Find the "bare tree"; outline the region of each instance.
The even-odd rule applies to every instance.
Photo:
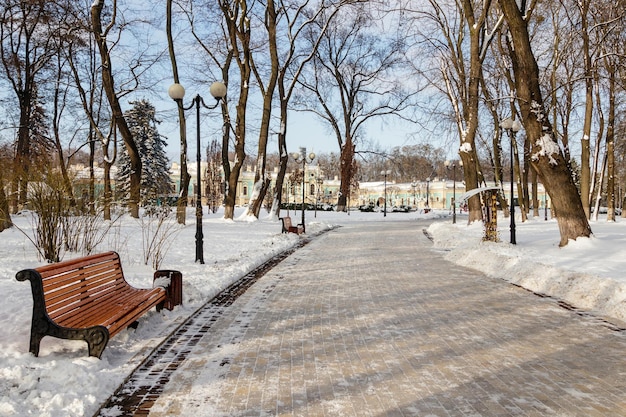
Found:
[[[230,63],[233,59],[237,66],[239,74],[239,90],[234,131],[234,144],[235,160],[231,167],[228,155],[229,148],[228,137],[231,126],[226,99],[222,101],[222,108],[225,124],[222,152],[222,162],[226,178],[225,208],[224,217],[231,220],[234,216],[234,212],[238,179],[246,157],[245,147],[247,111],[250,81],[252,73],[251,48],[251,29],[249,12],[247,0],[238,0],[234,2],[219,0],[219,5],[224,18],[229,47],[229,53],[222,69],[225,80],[228,76],[228,71],[230,67]]]
[[[75,7],[71,9],[74,13],[71,25],[74,31],[65,48],[67,60],[72,73],[77,94],[85,115],[89,123],[85,144],[89,149],[89,169],[90,173],[89,190],[90,212],[95,215],[95,169],[96,145],[100,143],[100,149],[102,153],[103,179],[103,216],[105,220],[112,220],[111,209],[113,198],[112,178],[111,169],[117,158],[117,134],[115,121],[110,115],[103,103],[104,99],[103,84],[101,80],[102,73],[100,69],[99,48],[90,25],[91,19],[88,8]],[[89,5],[90,1],[86,0],[85,6]]]
[[[187,162],[187,157],[186,122],[183,106],[177,106],[178,110],[180,145],[180,183],[179,194],[177,204],[177,222],[184,225],[186,221],[186,208],[188,204],[188,190],[191,177],[188,171]],[[166,5],[166,31],[168,43],[168,48],[172,69],[173,79],[174,83],[179,84],[180,82],[172,32],[172,0],[167,0]]]
[[[248,208],[248,215],[258,217],[266,193],[271,182],[271,178],[266,173],[266,165],[267,147],[272,109],[272,104],[277,82],[279,71],[279,63],[277,33],[277,12],[274,0],[268,0],[266,6],[264,16],[264,24],[267,35],[267,51],[269,55],[269,73],[265,82],[264,78],[260,73],[254,59],[254,55],[250,54],[251,62],[251,67],[254,73],[263,98],[261,122],[259,136],[257,158],[257,163],[255,169],[255,180],[251,198]]]
[[[105,31],[102,22],[102,15],[104,7],[104,0],[95,0],[91,7],[91,16],[92,30],[99,49],[100,56],[102,63],[101,67],[103,88],[110,106],[113,120],[123,139],[130,159],[131,168],[132,172],[130,178],[130,196],[129,203],[130,215],[135,218],[139,218],[139,209],[141,178],[142,165],[138,150],[130,130],[126,122],[115,86],[112,66],[112,62],[107,41],[107,35],[111,29],[115,26],[117,13],[117,0],[112,1],[111,19]]]
[[[608,99],[606,137],[606,185],[607,221],[615,221],[616,207],[617,170],[616,166],[615,143],[617,136],[618,111],[619,105],[619,95],[623,95],[624,89],[623,74],[620,78],[620,71],[624,73],[624,34],[622,29],[625,22],[624,4],[609,2],[602,7],[598,7],[594,17],[598,20],[597,28],[598,36],[603,39],[599,52],[602,58],[598,70],[605,79],[603,86],[604,96]]]
[[[278,134],[278,147],[280,162],[274,193],[271,212],[278,216],[280,208],[281,192],[289,158],[286,142],[289,103],[304,67],[311,61],[328,26],[342,6],[352,3],[358,3],[359,0],[320,1],[322,2],[281,0],[276,2],[269,0],[264,15],[264,25],[267,36],[267,51],[269,70],[266,81],[253,60],[254,72],[263,97],[263,106],[259,136],[257,161],[255,173],[255,184],[254,197],[248,210],[250,214],[258,217],[259,212],[270,183],[266,171],[267,147],[275,89],[278,87],[280,115]],[[308,28],[315,25],[320,27],[311,43],[301,42]],[[277,42],[280,36],[281,42]]]
[[[68,104],[68,98],[70,85],[71,75],[68,71],[69,64],[63,52],[71,41],[69,35],[59,33],[53,40],[57,49],[57,53],[54,60],[55,65],[54,68],[55,77],[54,89],[52,99],[53,112],[52,117],[52,135],[49,139],[53,147],[58,158],[58,163],[65,193],[69,201],[71,207],[76,207],[76,201],[72,184],[68,171],[68,166],[71,159],[65,157],[64,145],[61,131],[65,110]]]
[[[590,177],[590,140],[592,123],[593,105],[593,74],[594,70],[593,65],[593,52],[590,40],[589,18],[588,14],[592,0],[583,0],[576,2],[580,15],[580,33],[582,40],[582,57],[584,65],[585,89],[585,109],[584,122],[581,143],[581,187],[580,191],[582,198],[582,205],[587,217],[591,216],[590,215],[591,182]]]
[[[327,123],[334,133],[341,153],[341,181],[337,207],[337,211],[346,211],[353,177],[354,159],[357,144],[366,123],[372,119],[392,115],[399,116],[409,105],[410,94],[406,93],[401,85],[398,72],[404,63],[404,46],[401,39],[381,36],[373,24],[374,18],[368,12],[367,5],[362,7],[357,5],[342,9],[341,15],[334,19],[324,34],[311,68],[300,81],[304,91],[299,98],[299,109],[313,112]],[[311,43],[316,39],[314,31],[309,38]],[[307,98],[318,100],[316,104]]]
[[[10,208],[14,212],[26,202],[34,136],[33,127],[36,123],[32,120],[37,114],[38,84],[53,55],[52,41],[53,37],[51,32],[54,13],[54,3],[43,0],[28,1],[6,0],[0,8],[0,57],[4,74],[16,96],[19,112],[19,124],[17,130],[17,141],[11,181]]]
[[[498,0],[506,20],[510,36],[510,55],[515,76],[516,96],[526,133],[531,144],[531,163],[542,179],[556,211],[561,236],[560,245],[565,247],[569,240],[591,236],[591,230],[569,167],[557,142],[548,115],[545,110],[539,79],[539,69],[531,46],[528,28],[528,19],[531,14],[529,10],[519,8],[516,0]]]
[[[280,55],[281,60],[277,83],[278,83],[280,114],[280,127],[278,131],[279,172],[277,176],[271,212],[277,217],[279,216],[282,197],[282,190],[289,160],[289,154],[287,150],[287,143],[288,119],[290,103],[298,84],[303,71],[316,54],[320,44],[341,8],[349,4],[355,4],[361,2],[358,0],[341,0],[336,3],[332,1],[319,3],[318,7],[314,10],[308,10],[310,1],[294,3],[299,7],[286,7],[288,2],[281,2],[282,6],[283,19],[286,23],[283,30],[290,41],[287,45],[287,49]],[[312,27],[317,27],[314,37],[308,30]],[[303,42],[303,37],[309,34],[309,43]]]
[[[483,64],[494,36],[500,26],[501,20],[488,25],[492,1],[463,0],[452,2],[442,2],[431,0],[420,9],[406,9],[405,12],[417,16],[412,21],[418,47],[414,60],[422,60],[424,56],[431,56],[429,61],[438,72],[427,69],[418,61],[415,66],[423,78],[427,79],[431,86],[442,93],[447,99],[450,109],[449,115],[454,121],[459,139],[459,155],[463,163],[466,187],[469,190],[477,188],[484,180],[477,151],[477,139],[480,117],[479,111],[481,80],[484,94],[489,94],[483,75]],[[480,198],[477,194],[468,201],[470,222],[483,219]],[[496,133],[494,140],[497,178],[501,176],[499,146],[500,135]],[[494,106],[491,102],[488,107],[494,112],[493,117],[497,125],[498,119]]]

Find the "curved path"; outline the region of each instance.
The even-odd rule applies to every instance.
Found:
[[[522,289],[447,262],[422,233],[423,223],[390,221],[347,225],[321,236],[294,253],[263,276],[236,301],[216,317],[209,331],[196,343],[150,404],[149,416],[555,416],[626,416],[626,334],[612,330],[600,321],[563,308],[554,300],[539,297]]]

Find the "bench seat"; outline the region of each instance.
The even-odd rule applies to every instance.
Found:
[[[170,310],[173,303],[167,303],[169,291],[161,287],[142,289],[132,287],[124,278],[119,255],[115,252],[104,253],[48,265],[33,269],[26,269],[17,273],[16,279],[20,281],[30,280],[33,299],[33,312],[31,328],[30,351],[38,357],[41,338],[48,336],[76,340],[83,340],[87,342],[90,356],[100,357],[110,337],[135,324],[138,318],[155,306],[159,311],[165,303]]]

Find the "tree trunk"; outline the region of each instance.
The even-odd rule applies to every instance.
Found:
[[[520,158],[518,150],[517,141],[514,147],[514,168],[517,184],[518,203],[522,222],[527,220],[528,207],[527,203],[528,191],[527,187],[528,179],[526,174],[527,170],[525,170],[520,162]],[[525,149],[528,142],[525,139],[524,147]],[[526,150],[522,154],[525,160]],[[518,138],[514,135],[515,142]]]
[[[177,212],[176,217],[179,224],[186,224],[186,210],[188,203],[188,192],[191,175],[188,173],[187,161],[186,121],[183,107],[177,104],[178,111],[180,146],[180,181],[177,205]],[[179,83],[179,79],[178,70],[172,34],[172,0],[167,0],[166,7],[166,32],[168,44],[168,48],[172,70],[174,83]]]
[[[247,101],[247,87],[241,87],[240,92],[240,105],[237,106],[237,121],[235,131],[235,160],[230,170],[229,175],[226,179],[228,185],[225,197],[225,206],[224,219],[233,219],[236,200],[237,186],[241,170],[245,160],[245,122],[246,118],[245,113],[245,104]]]
[[[252,200],[248,209],[248,214],[258,217],[271,181],[266,175],[267,144],[269,135],[269,131],[274,93],[278,79],[279,63],[277,44],[277,16],[273,0],[267,0],[265,19],[266,28],[268,32],[268,46],[270,59],[271,69],[266,88],[263,91],[263,108],[259,138],[255,176],[255,187]],[[258,79],[258,82],[262,86],[262,80]],[[255,73],[259,78],[256,70]]]
[[[178,224],[186,224],[186,210],[188,205],[189,187],[191,176],[188,171],[187,160],[187,154],[186,125],[186,121],[183,109],[178,105],[179,118],[180,146],[181,146],[180,155],[180,181],[177,205],[177,212],[176,216]]]
[[[590,140],[593,110],[593,74],[588,22],[588,11],[591,0],[583,0],[578,2],[578,6],[581,14],[581,32],[583,44],[582,57],[584,63],[585,79],[585,111],[583,129],[581,141],[580,191],[583,208],[586,214],[587,218],[590,218],[590,211],[591,195],[593,191],[591,187],[590,168]]]
[[[224,119],[225,128],[223,140],[222,161],[225,174],[229,173],[226,178],[227,186],[225,197],[225,206],[224,219],[233,219],[236,200],[237,186],[240,173],[246,157],[245,149],[246,129],[246,112],[249,94],[250,79],[252,71],[252,63],[250,41],[251,34],[250,21],[246,1],[239,1],[231,10],[229,2],[219,2],[225,19],[229,41],[229,54],[222,72],[226,81],[230,62],[234,57],[239,68],[239,96],[236,108],[236,119],[234,132],[235,138],[235,159],[231,169],[228,156],[229,142],[226,130],[230,130],[231,126],[226,100],[222,100],[222,111]]]
[[[531,169],[529,175],[530,173],[530,178],[532,189],[532,201],[533,213],[533,217],[539,217],[539,205],[540,203],[538,197],[538,176],[534,169]]]
[[[607,68],[609,79],[609,91],[608,89],[609,101],[608,118],[606,138],[607,145],[606,149],[607,159],[607,186],[606,190],[607,196],[607,221],[615,221],[615,144],[614,146],[615,134],[616,106],[615,102],[616,90],[616,67],[612,63],[608,63]],[[609,60],[612,58],[605,58]]]
[[[89,214],[95,215],[96,211],[96,205],[95,182],[95,148],[96,138],[94,130],[90,124],[89,131],[89,185]]]
[[[22,97],[20,100],[20,124],[18,130],[18,138],[15,159],[15,166],[13,189],[15,191],[12,195],[12,207],[14,213],[20,210],[27,202],[27,192],[29,177],[30,155],[30,135],[29,131],[31,107],[31,94],[26,92],[22,92]]]
[[[511,36],[510,50],[515,79],[516,95],[526,133],[531,144],[531,164],[544,181],[546,189],[558,214],[558,221],[561,239],[560,246],[566,246],[569,240],[591,236],[591,229],[582,206],[581,200],[571,174],[570,168],[554,136],[552,126],[545,111],[539,81],[539,70],[531,48],[527,25],[517,5],[516,0],[498,0],[508,23]]]
[[[224,202],[225,212],[224,217],[232,219],[234,215],[234,199],[233,195],[230,198],[233,202],[229,201],[231,170],[229,155],[230,129],[231,129],[229,116],[226,101],[222,100],[222,114],[224,119],[224,123],[222,141],[222,161],[222,168],[224,175]]]
[[[104,220],[111,220],[111,206],[112,198],[111,175],[111,166],[113,165],[106,160],[104,162],[104,203],[103,214]]]
[[[114,119],[111,124],[111,136],[102,142],[102,147],[104,156],[103,160],[104,178],[104,207],[103,214],[105,220],[111,220],[111,206],[113,199],[113,195],[111,183],[111,168],[115,162],[117,155],[117,131]],[[109,151],[110,137],[113,137],[113,157],[109,157]]]
[[[0,170],[0,232],[13,226],[10,214],[10,210],[9,203],[6,197],[4,189],[4,180],[2,176],[2,170]]]
[[[282,132],[278,135],[279,161],[279,170],[275,184],[274,196],[272,206],[272,211],[276,217],[280,217],[280,213],[282,201],[282,190],[287,169],[288,157],[288,152],[287,152],[285,136],[286,132]],[[286,122],[286,112],[283,120]]]
[[[352,141],[351,135],[347,133],[346,139],[341,150],[341,171],[340,188],[336,211],[341,212],[347,212],[348,210],[347,202],[350,194],[350,186],[352,177],[352,173],[354,154],[355,147]]]
[[[470,32],[470,63],[466,109],[464,111],[464,115],[466,126],[465,134],[461,134],[460,153],[464,163],[463,165],[466,188],[468,191],[479,187],[479,180],[480,172],[479,161],[476,149],[475,139],[478,128],[479,86],[482,62],[480,58],[480,45],[479,38],[481,33],[482,27],[475,27],[469,26]],[[483,212],[479,194],[468,199],[469,218],[468,222],[481,221],[483,218]],[[473,23],[474,16],[466,12],[466,18],[470,24]]]
[[[278,87],[280,102],[280,129],[278,135],[279,169],[275,184],[274,195],[272,206],[272,211],[277,218],[280,217],[280,213],[282,200],[282,191],[288,163],[289,156],[286,145],[286,140],[288,113],[288,101],[286,98],[285,82],[284,77],[285,71],[279,71]]]
[[[103,88],[106,94],[112,112],[112,116],[123,139],[129,156],[131,168],[130,181],[130,194],[129,205],[130,215],[135,218],[139,218],[139,207],[142,165],[138,150],[133,138],[132,133],[129,128],[124,117],[115,89],[112,65],[106,39],[103,35],[101,16],[104,5],[104,0],[96,0],[91,7],[91,14],[94,36],[99,48],[100,55],[102,62],[102,78]]]

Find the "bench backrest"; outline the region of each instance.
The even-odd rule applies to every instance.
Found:
[[[285,228],[285,229],[289,229],[291,226],[292,228],[291,217],[283,217],[282,220],[283,220],[283,224]]]
[[[117,291],[130,287],[124,278],[119,256],[116,252],[107,252],[78,259],[43,266],[30,271],[31,283],[34,287],[38,275],[40,278],[42,295],[47,313],[52,320],[56,320],[64,315],[82,308],[112,294]]]

